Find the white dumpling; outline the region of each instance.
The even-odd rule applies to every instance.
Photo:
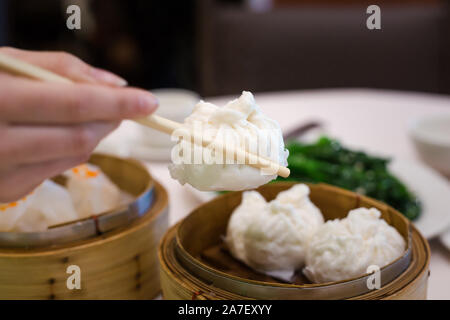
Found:
[[[4,232],[11,231],[14,227],[20,218],[25,212],[29,204],[30,198],[34,196],[34,194],[32,194],[19,200],[14,202],[6,203],[0,203],[0,232]]]
[[[287,165],[288,152],[284,145],[281,129],[278,123],[265,115],[258,106],[250,92],[244,91],[240,97],[221,107],[202,101],[195,106],[192,114],[185,119],[182,127],[179,131],[181,136],[193,134],[204,139],[215,141],[230,148],[237,147],[253,153],[257,153],[283,166]],[[222,152],[212,149],[205,148],[201,157],[191,156],[196,147],[188,141],[181,139],[172,151],[172,159],[174,163],[169,166],[171,177],[177,180],[183,185],[187,183],[202,191],[217,191],[224,190],[235,191],[255,188],[276,178],[275,172],[265,172],[240,162],[232,161],[226,162]],[[218,161],[207,162],[204,155],[209,149],[213,155],[218,155]]]
[[[17,220],[11,231],[20,232],[32,232],[45,231],[51,226],[79,219],[72,202],[71,197],[66,189],[58,184],[50,180],[45,180],[40,186],[36,188],[27,203],[26,210]]]
[[[275,199],[268,202],[256,191],[244,192],[242,202],[234,211],[229,221],[225,241],[232,255],[255,270],[281,278],[289,280],[296,270],[300,269],[304,264],[306,252],[309,240],[316,231],[324,222],[321,212],[309,199],[309,187],[303,184],[298,184],[287,190],[279,193]]]
[[[120,190],[98,167],[91,164],[83,164],[65,172],[67,179],[66,187],[71,197],[76,210],[80,218],[85,218],[115,209],[121,204],[121,194]]]
[[[365,274],[369,266],[375,265],[381,268],[395,260],[403,254],[406,246],[405,240],[395,228],[389,225],[381,217],[380,211],[375,208],[359,208],[350,211],[346,218],[328,221],[319,228],[310,241],[306,256],[306,266],[302,272],[311,280],[316,283],[345,280]]]

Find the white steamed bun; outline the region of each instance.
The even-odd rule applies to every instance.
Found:
[[[253,96],[250,92],[244,91],[239,99],[234,100],[221,108],[209,103],[201,101],[196,105],[191,115],[184,120],[183,129],[189,132],[193,132],[206,138],[217,139],[232,134],[235,140],[227,140],[226,146],[230,146],[230,141],[236,141],[235,144],[241,148],[256,153],[255,148],[261,140],[269,145],[268,138],[272,139],[274,147],[271,152],[269,147],[265,148],[263,155],[286,167],[288,152],[284,146],[281,129],[278,123],[264,115],[255,102]],[[242,164],[210,164],[200,163],[196,164],[174,163],[169,166],[171,176],[183,185],[187,183],[202,191],[212,191],[227,190],[234,191],[255,188],[276,178],[274,174],[262,174],[261,170]],[[175,154],[182,154],[187,148],[192,147],[191,143],[181,140],[174,149]]]
[[[98,167],[91,164],[83,164],[65,172],[67,179],[66,187],[71,197],[76,210],[80,219],[95,215],[117,208],[121,202],[121,194],[120,190]]]
[[[306,251],[309,240],[315,232],[323,223],[323,218],[321,212],[309,199],[309,188],[303,184],[298,184],[287,190],[282,192],[272,201],[267,203],[259,193],[254,191],[244,192],[242,202],[234,211],[229,221],[225,241],[232,255],[257,271],[274,274],[278,273],[292,276],[295,271],[304,265]]]
[[[0,205],[0,231],[17,232],[34,232],[45,231],[48,227],[77,219],[77,214],[74,208],[69,194],[65,188],[50,180],[45,180],[42,184],[37,187],[32,193],[18,201],[7,204]]]
[[[405,241],[396,229],[386,223],[377,209],[358,208],[349,212],[347,218],[328,221],[319,228],[310,241],[306,255],[306,266],[302,272],[313,282],[319,283],[344,280],[365,274],[369,265],[376,265],[381,268],[402,255],[405,249]]]
[[[73,206],[72,201],[68,192],[65,188],[50,180],[45,180],[40,186],[36,188],[29,200],[27,208],[25,212],[17,221],[12,231],[21,232],[32,232],[45,231],[51,226],[75,220],[79,217],[78,216]]]
[[[17,222],[27,210],[29,204],[30,198],[35,195],[32,194],[17,201],[8,203],[0,203],[0,232],[12,231]]]

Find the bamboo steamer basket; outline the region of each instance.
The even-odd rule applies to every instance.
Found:
[[[104,233],[94,235],[89,238],[70,242],[63,241],[49,246],[44,246],[24,248],[0,247],[0,299],[152,299],[160,292],[159,269],[157,258],[158,244],[168,226],[168,196],[166,191],[157,181],[153,180],[145,167],[137,161],[96,154],[89,161],[99,166],[119,188],[135,196],[151,192],[152,198],[146,198],[152,202],[148,210],[141,215],[129,221],[122,220],[122,225]],[[67,270],[70,265],[77,265],[80,269],[81,289],[68,289],[67,282],[71,275]],[[73,223],[83,224],[84,220]],[[93,219],[98,224],[98,218]]]
[[[407,247],[403,255],[387,266],[381,268],[381,289],[368,290],[366,283],[368,275],[343,281],[320,284],[312,284],[305,281],[298,284],[286,284],[266,276],[260,275],[230,258],[218,255],[212,261],[207,253],[222,243],[221,237],[225,234],[228,220],[232,212],[241,202],[241,192],[229,193],[218,197],[194,210],[189,216],[168,231],[161,242],[158,254],[161,270],[161,285],[164,299],[198,299],[202,300],[217,299],[365,299],[426,299],[429,270],[430,249],[427,242],[413,225],[396,210],[378,201],[335,187],[323,184],[310,185],[310,198],[321,210],[326,220],[345,217],[350,210],[360,207],[374,207],[380,210],[384,219],[399,231],[406,241]],[[279,192],[290,188],[294,183],[288,182],[264,185],[257,190],[268,200],[274,199]]]

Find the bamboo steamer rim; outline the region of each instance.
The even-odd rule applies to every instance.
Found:
[[[175,299],[209,300],[214,299],[227,299],[238,300],[247,299],[252,300],[257,299],[254,297],[244,296],[228,292],[207,283],[191,274],[187,271],[179,263],[175,256],[173,248],[175,241],[175,234],[181,223],[181,222],[169,229],[161,241],[158,251],[158,257],[161,267],[161,281],[164,298]],[[363,295],[346,298],[350,300],[360,299],[364,300],[383,299],[406,299],[404,298],[422,299],[426,298],[427,280],[428,276],[425,274],[429,269],[430,249],[427,242],[416,228],[412,224],[413,254],[413,262],[398,278],[377,290],[373,290]],[[418,291],[417,295],[413,296],[416,291]],[[419,260],[421,254],[424,256]],[[409,295],[407,295],[406,291],[409,291]]]
[[[161,240],[158,250],[158,257],[161,268],[161,279],[163,298],[167,298],[164,295],[163,279],[165,274],[170,275],[169,279],[173,279],[183,289],[189,292],[189,295],[192,300],[207,300],[217,298],[218,294],[216,292],[230,299],[248,299],[248,297],[237,297],[230,293],[217,287],[213,287],[212,290],[203,288],[207,285],[201,280],[192,275],[179,264],[174,254],[175,236],[176,231],[181,222],[180,222],[169,229]]]
[[[177,229],[177,233],[176,240],[177,248],[182,255],[186,258],[197,263],[202,267],[209,271],[212,271],[222,276],[239,281],[246,282],[257,285],[264,285],[277,286],[289,288],[316,288],[350,282],[356,280],[360,280],[368,275],[363,275],[344,280],[332,282],[327,282],[316,284],[306,284],[300,285],[268,282],[252,280],[232,275],[226,273],[212,268],[208,266],[194,257],[185,249],[181,239],[180,233],[183,227],[183,223],[192,215],[196,214],[203,205],[200,205],[192,211],[190,215],[181,221],[180,225]],[[391,207],[379,201],[360,195],[357,196],[363,199],[367,198],[380,205],[388,208],[401,219],[408,229],[408,233],[405,240],[406,246],[404,253],[399,257],[390,263],[379,269],[382,270],[388,268],[400,260],[411,254],[411,222],[400,213]],[[356,195],[353,192],[323,183],[314,184],[304,183],[311,188],[322,188],[336,191],[340,193],[345,193],[349,195]],[[229,193],[218,196],[209,202],[219,202],[225,198],[232,196],[233,193]],[[290,188],[298,182],[277,182],[276,185],[283,187],[289,186]]]
[[[162,185],[155,180],[153,180],[155,192],[154,202],[150,211],[151,215],[146,214],[134,220],[129,224],[106,233],[87,239],[76,241],[72,243],[56,247],[27,249],[19,248],[0,248],[0,258],[30,258],[50,256],[61,254],[69,254],[73,252],[108,243],[127,236],[132,233],[140,229],[145,228],[145,224],[140,223],[144,220],[154,221],[156,219],[168,209],[168,196],[167,192]]]

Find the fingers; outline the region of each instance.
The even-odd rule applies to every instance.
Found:
[[[156,108],[158,103],[156,98],[150,93],[146,91],[132,88],[114,88],[103,86],[96,86],[84,84],[75,84],[71,85],[50,83],[46,83],[4,75],[0,75],[0,119],[5,122],[18,123],[34,123],[49,124],[62,123],[66,124],[96,121],[110,121],[143,117],[153,112]]]
[[[11,48],[0,48],[0,52],[23,60],[79,82],[72,85],[39,82],[0,73],[0,202],[8,202],[16,200],[29,193],[44,180],[86,161],[92,151],[101,139],[114,129],[122,119],[130,119],[145,116],[153,112],[157,106],[157,101],[149,92],[131,88],[116,88],[126,85],[126,81],[112,73],[92,67],[70,54],[54,52],[36,52],[24,51]],[[100,86],[91,84],[104,84],[110,86]]]
[[[119,122],[94,122],[79,125],[61,126],[5,126],[0,128],[0,137],[1,141],[0,157],[1,161],[0,170],[9,170],[19,165],[36,163],[75,157],[84,158],[88,158],[90,154],[101,140],[118,126]]]
[[[52,161],[38,164],[22,166],[13,171],[9,171],[6,173],[0,175],[0,203],[6,203],[15,201],[25,196],[35,189],[38,185],[48,177],[52,177],[85,161],[87,159],[75,157],[68,159]]]
[[[70,78],[76,82],[99,83],[114,86],[126,86],[127,82],[120,77],[108,71],[92,67],[84,62],[80,59],[68,53],[64,52],[31,51],[26,51],[8,47],[0,47],[0,52],[22,60],[29,63],[36,65],[54,72],[60,75]]]

